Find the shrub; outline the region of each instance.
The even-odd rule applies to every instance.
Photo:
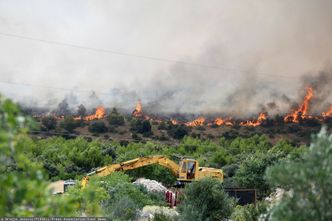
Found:
[[[86,109],[84,105],[82,104],[80,104],[77,109],[77,115],[81,117],[82,119],[84,117],[86,113]]]
[[[286,159],[283,162],[272,167],[267,170],[267,177],[271,184],[283,188],[286,192],[281,200],[279,204],[274,205],[271,211],[270,220],[299,220],[303,221],[310,220],[332,220],[331,206],[332,192],[332,187],[331,183],[332,177],[332,162],[331,158],[332,150],[332,135],[327,135],[325,128],[319,134],[313,141],[309,150],[304,153],[302,160],[292,160]]]
[[[118,113],[116,109],[114,107],[113,109],[109,116],[108,120],[110,125],[119,126],[124,125],[125,123],[124,117]]]
[[[104,122],[92,122],[89,126],[88,128],[90,132],[95,133],[104,133],[108,131],[108,129],[105,124]]]
[[[240,166],[235,175],[235,179],[238,187],[249,188],[253,188],[257,189],[258,197],[262,197],[267,195],[270,190],[270,186],[264,175],[267,168],[268,167],[276,163],[282,155],[276,154],[270,153],[272,154],[263,154],[259,153],[259,154],[250,155]]]
[[[175,139],[181,139],[185,136],[188,135],[188,130],[186,126],[182,125],[175,125],[173,126],[167,131],[169,135],[170,136],[174,138]]]
[[[218,180],[210,178],[205,178],[201,180],[193,182],[189,184],[185,187],[184,194],[184,198],[182,202],[179,207],[181,214],[181,220],[206,220],[217,221],[229,218],[233,210],[234,205],[234,201],[224,192],[222,182]]]
[[[27,217],[74,216],[77,205],[75,201],[69,201],[67,196],[59,197],[53,197],[47,189],[48,183],[44,180],[48,179],[44,175],[41,166],[30,159],[30,151],[35,148],[32,141],[23,133],[26,120],[20,113],[18,107],[9,100],[5,100],[0,95],[0,169],[1,173],[0,180],[0,217]]]
[[[67,131],[69,132],[73,132],[74,129],[78,127],[80,123],[78,121],[74,120],[74,118],[70,116],[66,116],[64,119],[64,121],[60,123],[60,127],[61,127]]]
[[[113,207],[115,207],[111,210],[113,210],[109,218],[111,219],[109,220],[128,221],[133,221],[137,219],[139,212],[139,208],[133,201],[133,200],[127,197],[122,197],[118,202],[114,203]]]
[[[146,135],[144,136],[149,135],[153,132],[151,130],[152,128],[150,122],[151,121],[146,120],[142,120],[144,121],[138,119],[134,119],[131,123],[131,130],[134,131],[138,133],[144,134]]]
[[[41,121],[42,123],[42,129],[50,131],[48,130],[52,130],[56,128],[57,124],[57,119],[55,117],[51,116],[45,116],[47,117],[43,117]]]
[[[158,129],[159,130],[166,130],[167,128],[167,126],[165,122],[163,121],[159,124]]]
[[[255,205],[251,204],[243,206],[239,206],[241,205],[236,206],[231,218],[234,221],[255,221],[259,220],[260,215],[266,212],[267,211],[267,207],[266,203],[262,202],[259,202]]]

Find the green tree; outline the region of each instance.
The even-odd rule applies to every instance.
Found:
[[[201,180],[193,182],[185,187],[184,194],[184,198],[182,202],[179,207],[181,214],[181,220],[188,221],[186,220],[207,221],[219,221],[224,219],[229,218],[233,210],[234,205],[234,201],[223,191],[223,187],[222,182],[215,179],[209,178],[205,178]]]
[[[115,109],[117,108],[113,108],[113,109],[109,116],[108,121],[109,119],[109,124],[115,126],[121,126],[125,124],[125,121],[123,116],[119,114],[117,110]]]
[[[58,115],[65,116],[70,114],[69,103],[68,105],[67,99],[63,99],[58,105],[57,110],[56,108],[56,112]]]
[[[104,202],[106,202],[109,198],[109,196],[106,189],[100,186],[100,179],[96,178],[90,178],[88,185],[83,189],[79,183],[73,187],[70,187],[68,192],[68,196],[75,201],[78,202],[77,214],[80,216],[84,215],[85,216],[105,216],[104,208],[102,206]]]
[[[27,151],[31,151],[30,142],[25,142],[25,118],[21,116],[18,107],[9,100],[0,97],[0,174],[0,217],[25,217],[32,216],[36,217],[41,216],[74,216],[77,203],[68,197],[60,197],[52,196],[50,192],[47,188],[47,183],[39,165],[30,161]]]
[[[236,173],[234,178],[239,188],[240,187],[249,188],[253,188],[257,189],[258,193],[258,197],[266,196],[269,192],[270,186],[264,175],[265,175],[266,169],[270,166],[276,163],[278,159],[285,155],[282,154],[268,153],[269,154],[258,153],[249,156],[240,166]]]
[[[42,118],[41,123],[42,123],[41,127],[43,130],[47,130],[47,131],[55,129],[57,125],[57,119],[53,116],[46,116]]]
[[[255,221],[259,220],[260,215],[266,212],[267,210],[267,206],[265,202],[263,201],[258,201],[256,205],[250,204],[243,206],[239,206],[241,205],[236,206],[234,211],[232,214],[231,219],[234,221]]]
[[[77,111],[77,115],[82,118],[86,115],[86,109],[84,105],[82,104],[81,103],[78,107]]]
[[[185,136],[188,135],[188,128],[186,126],[182,125],[175,125],[171,126],[167,132],[169,136],[173,137],[175,139],[181,139]]]
[[[79,126],[79,122],[75,120],[72,116],[66,116],[64,119],[64,121],[60,123],[60,127],[61,127],[66,130],[66,131],[71,133],[71,132],[75,131],[73,130]]]
[[[280,203],[274,206],[271,211],[270,220],[297,220],[301,221],[312,220],[332,220],[331,202],[332,200],[332,135],[328,135],[324,128],[317,137],[315,137],[308,151],[303,154],[302,160],[291,160],[287,158],[283,162],[272,167],[267,170],[267,176],[269,181],[274,185],[282,188],[288,191],[284,195]]]
[[[95,133],[104,133],[108,131],[108,129],[105,124],[106,123],[99,121],[101,122],[97,121],[99,122],[92,122],[89,126],[88,128],[90,132]]]
[[[150,121],[146,120],[133,119],[133,121],[131,123],[131,130],[144,135],[151,135],[152,131],[152,127]]]

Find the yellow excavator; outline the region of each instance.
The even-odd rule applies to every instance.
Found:
[[[177,177],[177,181],[176,186],[182,186],[186,183],[206,177],[212,177],[223,181],[223,171],[220,169],[204,167],[199,167],[199,164],[197,160],[186,158],[180,160],[179,165],[165,156],[159,155],[156,156],[141,157],[124,162],[116,164],[111,164],[93,171],[89,173],[82,179],[81,184],[83,188],[87,185],[90,176],[107,176],[117,171],[124,171],[131,170],[149,165],[157,164],[165,167],[171,170],[173,174]]]

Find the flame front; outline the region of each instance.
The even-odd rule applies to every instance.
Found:
[[[218,126],[225,125],[229,126],[233,126],[233,123],[231,122],[231,118],[224,119],[222,118],[217,118],[214,120],[214,124]]]
[[[174,119],[172,119],[170,120],[173,125],[178,125],[178,121]]]
[[[204,124],[206,120],[204,117],[200,117],[192,121],[188,122],[185,123],[186,126],[191,127],[201,126],[204,125]]]
[[[143,116],[142,107],[141,100],[139,99],[136,105],[135,109],[132,113],[132,116],[135,117],[141,117]]]
[[[332,117],[332,105],[327,112],[323,112],[322,115],[324,118],[327,117]]]
[[[106,114],[105,109],[103,106],[98,106],[96,109],[96,110],[95,114],[84,117],[83,119],[87,121],[95,120],[96,119],[100,119],[104,118]]]
[[[299,119],[304,119],[309,117],[307,115],[311,99],[313,98],[314,93],[312,87],[308,87],[306,91],[306,95],[301,105],[295,110],[291,113],[285,116],[284,119],[285,122],[291,122],[298,123],[299,121]]]
[[[243,126],[251,126],[255,127],[261,125],[261,123],[267,119],[267,114],[265,113],[260,113],[257,119],[258,120],[251,121],[241,122],[240,125]]]

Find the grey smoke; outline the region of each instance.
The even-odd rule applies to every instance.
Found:
[[[213,0],[206,2],[185,0],[181,1],[166,1],[144,0],[137,2],[126,0],[104,1],[54,1],[34,0],[27,2],[15,0],[2,0],[0,4],[0,33],[9,33],[97,48],[113,50],[127,53],[188,62],[202,65],[190,65],[179,62],[165,62],[118,55],[8,37],[0,35],[0,92],[25,104],[55,108],[65,98],[68,102],[71,108],[76,110],[81,103],[90,108],[100,104],[132,110],[137,100],[141,97],[145,110],[158,113],[194,113],[198,114],[221,113],[228,115],[255,115],[264,108],[273,114],[277,112],[287,112],[293,103],[297,104],[304,95],[303,80],[310,76],[310,82],[317,83],[317,105],[313,111],[318,112],[332,102],[329,89],[331,82],[323,79],[324,85],[320,83],[322,72],[331,77],[331,71],[327,68],[331,62],[332,40],[332,0],[266,0],[240,1]],[[2,82],[12,82],[30,84],[34,87],[18,84],[7,84]],[[96,99],[89,99],[91,92],[95,91]]]

